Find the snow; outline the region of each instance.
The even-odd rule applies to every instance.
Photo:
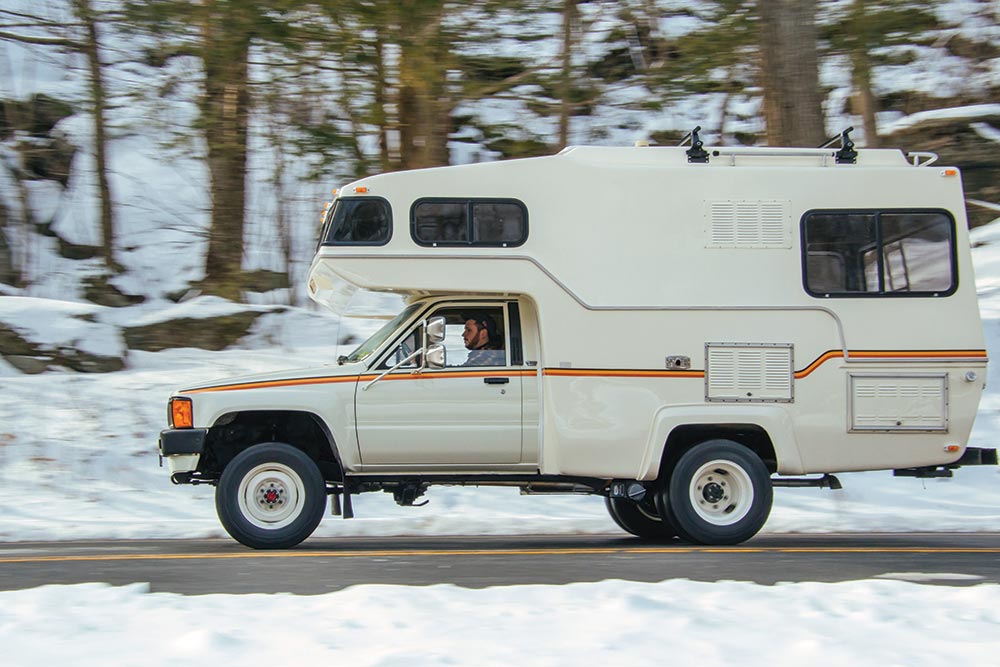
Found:
[[[1000,104],[981,104],[953,108],[939,109],[912,114],[881,128],[884,133],[889,134],[918,125],[925,122],[939,120],[971,119],[989,117],[1000,115]]]
[[[366,585],[314,596],[279,594],[185,596],[150,592],[144,584],[117,587],[95,584],[52,586],[0,594],[0,642],[4,647],[4,664],[13,667],[41,665],[169,665],[264,664],[388,666],[393,665],[493,665],[642,664],[657,656],[667,656],[670,664],[716,664],[783,665],[824,664],[934,666],[949,663],[973,667],[997,664],[1000,585],[982,585],[946,588],[895,581],[861,581],[832,584],[787,583],[770,586],[732,582],[710,583],[675,580],[649,584],[609,580],[560,586],[517,586],[470,590],[448,585],[417,587]]]

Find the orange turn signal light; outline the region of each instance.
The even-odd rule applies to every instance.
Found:
[[[193,428],[193,408],[191,398],[175,397],[170,399],[170,423],[173,428]]]

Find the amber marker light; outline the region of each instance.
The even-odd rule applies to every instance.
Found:
[[[361,194],[365,194],[368,193],[368,188],[364,186],[359,186],[354,188],[355,193]]]
[[[960,446],[956,445],[948,445],[944,447],[945,452],[951,454],[958,453],[960,450]]]
[[[958,175],[958,170],[953,168],[949,168],[942,170],[942,176],[949,177],[953,177]]]
[[[177,397],[170,398],[170,423],[173,428],[193,428],[193,410],[191,398]]]

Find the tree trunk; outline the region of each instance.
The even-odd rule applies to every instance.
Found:
[[[450,131],[452,103],[447,90],[447,62],[450,55],[450,46],[443,29],[443,3],[406,2],[400,6],[400,31],[399,94],[400,166],[405,169],[439,166],[448,164],[447,138]]]
[[[90,0],[73,0],[74,11],[84,27],[86,35],[81,45],[81,49],[87,60],[90,74],[90,91],[93,108],[95,164],[99,192],[100,210],[100,225],[102,241],[102,252],[105,265],[110,273],[119,273],[122,267],[114,260],[115,229],[113,203],[109,178],[109,171],[106,151],[107,141],[106,118],[106,96],[99,50],[99,39],[96,22],[95,13]]]
[[[760,20],[761,81],[764,91],[764,107],[768,144],[774,146],[794,146],[813,147],[822,144],[826,140],[818,72],[816,15],[816,0],[759,0]]]
[[[851,53],[852,69],[852,75],[855,91],[855,99],[857,103],[856,112],[862,116],[865,135],[865,146],[876,149],[880,144],[876,117],[877,103],[871,88],[871,71],[867,53],[863,50]]]
[[[214,3],[210,3],[202,27],[204,58],[205,88],[201,111],[206,140],[211,196],[211,218],[203,290],[234,301],[241,297],[247,167],[249,102],[248,81],[248,62],[251,38],[249,32],[233,14],[213,13]]]
[[[576,21],[577,5],[577,0],[564,0],[562,16],[562,67],[559,85],[560,97],[559,112],[559,134],[558,141],[560,150],[569,144],[569,126],[571,114],[572,79],[573,29]]]
[[[876,117],[877,103],[871,87],[871,66],[868,50],[867,32],[869,31],[865,0],[855,0],[851,12],[849,28],[857,37],[853,40],[850,50],[850,58],[852,66],[852,77],[857,107],[854,111],[862,116],[865,135],[865,145],[873,149],[880,146]]]
[[[386,92],[387,69],[385,59],[385,27],[378,24],[375,28],[375,69],[374,92],[374,122],[378,127],[379,147],[380,155],[379,159],[380,169],[383,173],[391,171],[392,167],[389,150],[389,137],[388,116],[386,112],[387,97]]]

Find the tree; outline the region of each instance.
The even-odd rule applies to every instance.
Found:
[[[102,17],[90,0],[72,0],[71,7],[78,24],[68,24],[33,14],[3,11],[5,21],[0,32],[0,39],[27,44],[52,47],[83,55],[87,62],[89,91],[88,96],[93,118],[95,167],[98,184],[99,220],[102,254],[106,269],[111,273],[119,273],[122,267],[114,259],[115,237],[114,208],[109,176],[110,169],[107,158],[108,135],[106,118],[107,98],[104,76],[104,68],[100,56],[100,43],[98,27]],[[18,116],[8,108],[7,117]]]
[[[203,76],[198,105],[200,116],[198,127],[204,137],[209,180],[211,212],[204,276],[200,286],[203,291],[233,300],[241,299],[244,283],[242,263],[244,253],[251,101],[251,55],[255,46],[266,44],[291,53],[303,49],[302,34],[295,28],[295,12],[310,4],[299,0],[288,0],[264,4],[246,0],[153,0],[128,3],[128,16],[135,24],[161,39],[146,59],[163,62],[171,57],[193,55],[201,61]]]
[[[921,32],[938,27],[937,20],[925,4],[914,0],[854,0],[848,7],[834,8],[834,13],[823,34],[830,53],[846,55],[850,63],[853,89],[852,111],[862,118],[866,147],[879,147],[880,141],[876,115],[879,109],[878,97],[873,90],[872,74],[873,66],[873,53],[881,47],[912,43],[915,37]]]
[[[561,58],[562,64],[559,85],[559,126],[558,143],[560,150],[569,144],[569,121],[572,109],[573,71],[574,40],[573,35],[578,23],[578,0],[564,0],[562,11],[562,49]]]
[[[821,92],[819,86],[816,19],[816,0],[759,0],[760,22],[759,40],[761,61],[760,77],[764,93],[764,113],[767,130],[767,143],[773,146],[819,146],[826,138],[823,117]]]
[[[90,0],[73,0],[72,4],[74,12],[82,27],[84,38],[78,45],[88,64],[90,91],[94,130],[94,143],[96,174],[98,182],[102,252],[105,265],[109,272],[116,273],[121,272],[121,266],[115,261],[114,254],[116,232],[115,227],[113,199],[109,179],[109,167],[107,157],[108,136],[106,118],[106,96],[103,67],[100,56],[100,44],[98,30],[99,18]]]

